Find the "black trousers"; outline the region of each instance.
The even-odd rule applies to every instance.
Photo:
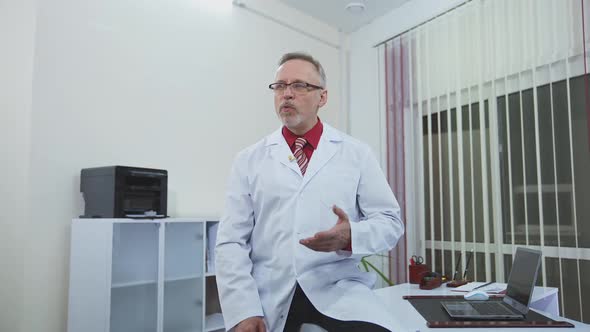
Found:
[[[298,332],[302,324],[306,323],[318,325],[330,332],[390,332],[385,328],[372,323],[360,321],[341,321],[324,315],[315,308],[298,284],[297,284],[294,296],[290,307],[288,316],[285,327],[284,332]]]

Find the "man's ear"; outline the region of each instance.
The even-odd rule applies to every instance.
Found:
[[[323,90],[321,93],[321,98],[319,103],[319,107],[323,107],[327,102],[328,98],[328,92],[327,90]]]

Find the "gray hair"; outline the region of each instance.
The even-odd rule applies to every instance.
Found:
[[[310,55],[306,53],[302,52],[291,52],[283,55],[279,62],[279,67],[288,61],[293,60],[302,60],[313,64],[320,77],[320,85],[325,88],[327,83],[326,76],[325,72],[320,62]]]

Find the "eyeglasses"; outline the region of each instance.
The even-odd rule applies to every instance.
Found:
[[[304,82],[300,82],[286,83],[279,82],[277,83],[273,83],[269,85],[269,89],[270,89],[280,94],[284,93],[288,86],[293,92],[299,94],[303,94],[315,89],[324,89],[323,87]]]

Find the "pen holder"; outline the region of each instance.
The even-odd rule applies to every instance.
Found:
[[[428,265],[424,264],[415,264],[413,265],[409,265],[409,275],[410,283],[413,284],[420,284],[424,275],[428,273],[429,271]]]

